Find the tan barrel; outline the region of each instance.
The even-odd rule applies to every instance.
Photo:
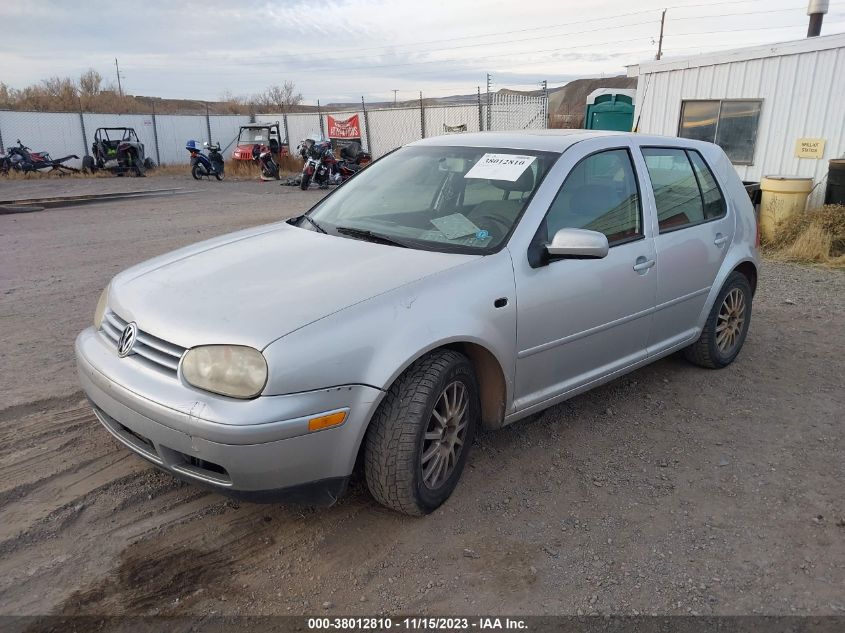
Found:
[[[809,194],[813,188],[813,179],[802,177],[774,176],[765,176],[761,181],[760,187],[762,192],[760,208],[760,225],[761,235],[764,240],[771,240],[785,221],[795,214],[804,212]]]

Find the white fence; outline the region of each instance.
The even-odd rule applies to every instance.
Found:
[[[16,144],[18,139],[36,151],[48,151],[54,159],[73,153],[80,159],[67,162],[71,166],[80,167],[82,157],[89,153],[95,130],[99,127],[133,127],[145,146],[146,155],[159,164],[187,163],[185,143],[188,139],[202,141],[210,139],[221,144],[228,156],[241,127],[252,121],[278,123],[293,149],[301,139],[313,133],[325,133],[328,128],[327,115],[343,120],[358,113],[363,144],[376,158],[408,142],[463,129],[467,131],[539,129],[547,127],[547,98],[507,94],[493,94],[488,108],[485,97],[477,103],[463,105],[429,106],[375,109],[365,109],[326,113],[264,113],[253,116],[223,115],[185,115],[58,113],[0,111],[0,151]]]

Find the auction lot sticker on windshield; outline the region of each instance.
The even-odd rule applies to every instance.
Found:
[[[510,181],[516,181],[527,168],[532,164],[536,157],[519,155],[487,153],[467,172],[464,178],[471,178]]]

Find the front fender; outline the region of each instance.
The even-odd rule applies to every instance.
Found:
[[[407,367],[428,351],[451,344],[470,343],[483,347],[499,362],[506,386],[505,407],[509,408],[513,395],[516,336],[516,297],[512,264],[507,248],[496,254],[475,259],[457,267],[438,273],[336,312],[279,339],[263,350],[269,366],[269,376],[264,395],[287,394],[341,385],[362,384],[386,390]],[[495,308],[494,301],[507,297],[507,305]]]

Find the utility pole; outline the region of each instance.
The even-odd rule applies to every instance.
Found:
[[[549,117],[548,102],[548,91],[547,80],[543,80],[541,83],[543,94],[545,113],[545,127],[548,128]]]
[[[661,17],[660,27],[660,31],[658,45],[658,50],[655,59],[660,60],[662,56],[662,46],[664,31],[664,25],[665,21],[666,9],[663,9]]]
[[[394,94],[394,107],[398,106],[397,105],[397,94],[398,90],[395,89],[393,90]]]
[[[117,58],[115,58],[115,63],[117,79],[118,83],[119,93],[122,98],[123,94],[121,82],[121,78]]]
[[[489,131],[491,127],[491,95],[492,77],[490,73],[487,73],[486,78],[486,88],[487,106],[486,129]]]

